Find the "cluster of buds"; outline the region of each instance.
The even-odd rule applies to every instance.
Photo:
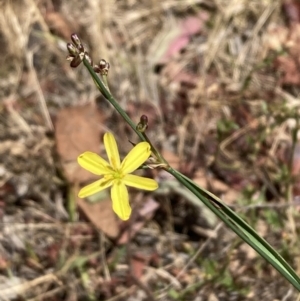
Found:
[[[74,68],[78,67],[83,60],[85,58],[92,66],[92,60],[89,55],[87,51],[85,49],[82,43],[77,34],[72,34],[71,37],[71,39],[73,43],[67,43],[67,48],[69,52],[69,56],[67,56],[67,60],[71,61],[70,65],[73,69]]]
[[[98,73],[103,76],[107,76],[110,66],[110,64],[106,61],[103,59],[101,59],[98,65],[94,65],[93,70],[97,73]]]
[[[73,69],[74,68],[78,67],[83,60],[84,58],[88,61],[90,65],[94,65],[93,64],[92,60],[88,53],[85,49],[82,43],[77,34],[76,35],[75,33],[71,35],[71,39],[73,43],[67,43],[67,47],[69,54],[67,57],[67,60],[71,61],[70,65]],[[101,59],[99,63],[93,66],[93,70],[97,73],[103,76],[107,76],[110,66],[108,62],[103,59]]]

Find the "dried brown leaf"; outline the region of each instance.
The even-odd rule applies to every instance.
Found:
[[[91,151],[97,153],[99,152],[99,138],[101,133],[100,126],[104,119],[94,105],[89,104],[84,106],[67,108],[61,110],[58,114],[55,126],[55,137],[57,145],[57,151],[60,157],[67,179],[72,183],[76,182],[81,183],[94,179],[96,177],[80,167],[77,162],[77,156],[86,151]]]
[[[96,228],[102,231],[111,238],[115,238],[118,236],[119,232],[118,220],[115,214],[112,209],[112,204],[110,199],[105,199],[95,203],[90,203],[77,197],[77,203],[80,208],[91,222]]]

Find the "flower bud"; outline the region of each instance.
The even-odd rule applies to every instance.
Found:
[[[148,123],[148,117],[146,115],[142,115],[140,118],[140,122],[145,125],[149,124]]]
[[[79,38],[77,34],[73,33],[71,36],[71,39],[74,44],[76,47],[80,52],[84,52],[84,48],[82,44],[80,39]]]
[[[110,64],[103,59],[101,59],[98,66],[99,68],[99,73],[102,75],[107,75],[108,73],[109,67],[110,69]]]
[[[101,59],[99,63],[99,67],[100,69],[104,69],[106,66],[107,62],[103,59]]]
[[[138,124],[136,128],[139,132],[145,132],[148,127],[148,117],[146,115],[142,115],[140,118],[140,122]]]
[[[76,47],[71,43],[67,43],[67,48],[69,52],[70,55],[76,56],[78,53],[78,51]]]

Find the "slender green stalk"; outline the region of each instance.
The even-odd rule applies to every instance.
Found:
[[[155,155],[159,162],[165,164],[167,166],[169,166],[168,162],[167,162],[157,149],[155,147],[152,143],[144,131],[142,134],[147,142],[150,144],[153,154]]]
[[[94,81],[98,88],[106,99],[111,103],[118,112],[136,133],[142,141],[146,141],[144,137],[140,132],[136,130],[136,125],[130,118],[115,99],[114,98],[105,85],[94,71],[92,67],[86,59],[84,57],[83,62],[86,67],[91,75]]]

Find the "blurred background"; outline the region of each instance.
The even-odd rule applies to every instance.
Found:
[[[148,137],[162,152],[171,165],[220,198],[237,212],[262,236],[300,273],[300,244],[298,239],[300,195],[299,93],[300,89],[300,2],[296,0],[164,0],[84,0],[0,0],[0,291],[0,300],[92,300],[180,300],[207,301],[230,300],[300,300],[297,292],[276,271],[230,231],[208,210],[195,205],[195,198],[167,174],[159,170],[148,171],[143,174],[158,180],[160,188],[152,194],[130,189],[130,199],[134,212],[129,222],[120,222],[112,211],[109,190],[84,200],[77,198],[79,188],[97,178],[79,167],[75,158],[84,151],[93,151],[105,156],[102,137],[108,130],[115,135],[122,157],[139,140],[97,89],[84,66],[72,69],[66,59],[68,53],[66,47],[72,33],[78,33],[95,64],[104,59],[110,63],[108,78],[110,90],[128,115],[137,123],[144,113],[149,119]]]

